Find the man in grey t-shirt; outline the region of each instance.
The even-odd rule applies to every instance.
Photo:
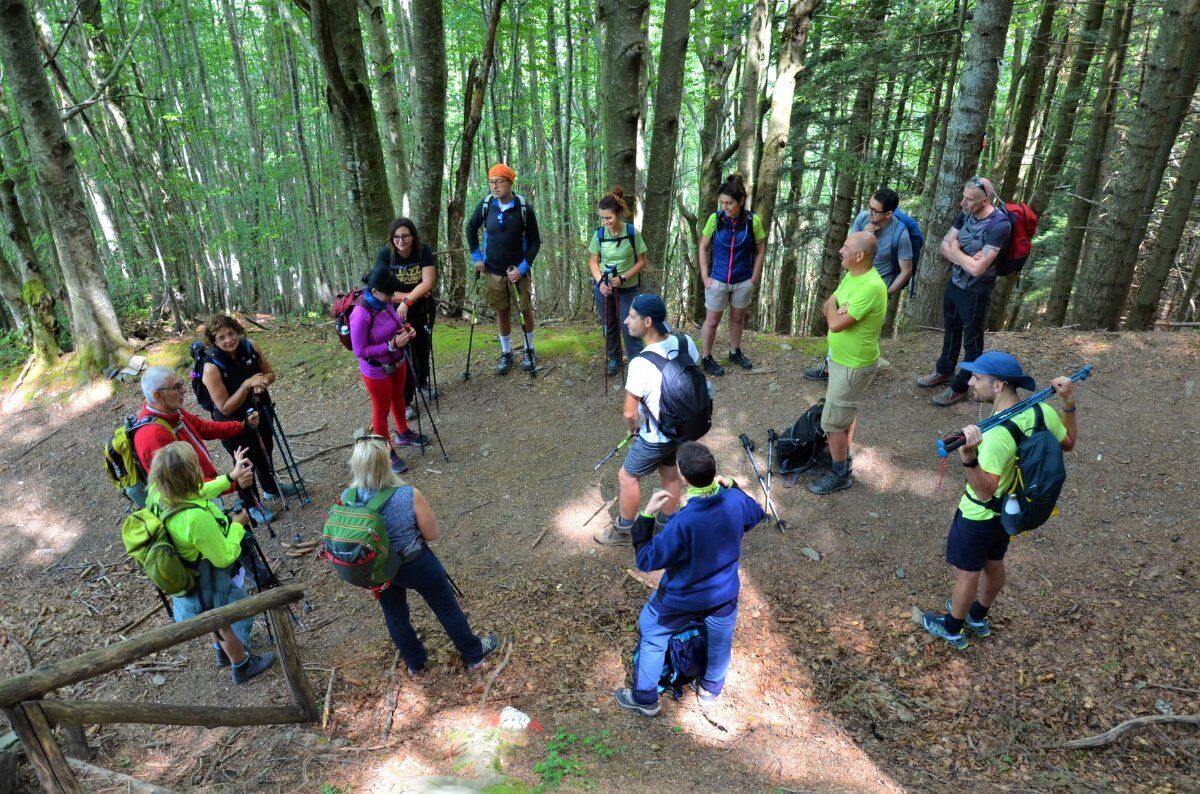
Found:
[[[974,361],[984,350],[984,331],[1000,253],[1007,245],[1012,231],[1007,213],[996,206],[994,189],[990,180],[976,177],[967,181],[963,189],[960,212],[940,244],[940,254],[951,266],[951,277],[947,284],[943,302],[944,324],[943,347],[934,372],[916,379],[917,386],[928,388],[946,384],[946,388],[932,398],[933,405],[948,406],[966,398],[970,373],[960,369],[955,372],[961,347],[964,362]]]
[[[899,195],[891,188],[880,188],[869,200],[868,209],[859,213],[850,228],[850,232],[868,231],[874,233],[876,240],[876,251],[873,264],[887,286],[889,297],[898,294],[908,282],[913,273],[913,256],[911,239],[907,228],[893,215],[899,204]]]

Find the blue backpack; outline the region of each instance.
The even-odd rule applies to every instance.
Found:
[[[925,242],[924,236],[916,219],[897,209],[893,213],[894,218],[903,224],[909,233],[913,259],[913,272],[909,282],[909,294],[912,298],[916,284],[916,274]]]
[[[691,621],[673,634],[669,641],[658,686],[659,694],[668,693],[676,700],[682,697],[686,685],[703,677],[706,671],[708,646],[706,626],[702,621]],[[632,666],[636,671],[638,660],[638,649],[634,649]]]

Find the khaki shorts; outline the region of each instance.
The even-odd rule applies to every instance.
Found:
[[[506,313],[510,311],[512,299],[512,287],[507,277],[498,275],[489,272],[485,273],[486,281],[486,301],[488,306],[498,313]],[[523,312],[532,312],[531,280],[528,275],[519,280],[516,285],[520,295],[521,308]]]
[[[751,280],[747,280],[731,284],[714,280],[712,288],[705,288],[705,308],[709,311],[722,311],[730,306],[737,309],[743,309],[748,308],[753,298],[754,286]]]
[[[822,429],[827,432],[845,432],[855,420],[858,408],[868,389],[878,368],[878,361],[862,368],[849,368],[829,360],[829,378],[827,387],[826,400],[821,419]]]

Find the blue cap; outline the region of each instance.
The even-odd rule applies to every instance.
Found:
[[[631,305],[632,310],[640,316],[654,321],[654,327],[661,333],[666,334],[670,332],[666,321],[667,311],[665,303],[661,297],[655,294],[644,293],[635,297]]]
[[[1036,389],[1036,384],[1033,378],[1025,374],[1018,360],[1009,353],[1001,351],[987,351],[971,362],[964,362],[959,365],[961,369],[975,374],[991,376],[1017,387],[1032,391]]]

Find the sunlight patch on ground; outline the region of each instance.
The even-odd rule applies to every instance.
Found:
[[[34,480],[33,473],[14,479],[17,495],[4,500],[0,508],[0,557],[11,561],[15,549],[20,547],[28,540],[33,540],[33,546],[21,561],[31,566],[44,567],[54,562],[73,548],[85,531],[83,524],[46,507],[54,502],[50,489]]]
[[[919,469],[899,465],[892,460],[893,453],[879,447],[857,447],[854,453],[854,466],[856,473],[862,473],[861,482],[872,489],[886,493],[906,493],[923,498],[930,498],[936,495],[939,478],[940,460],[933,453],[933,444],[930,448],[930,463],[928,468]],[[952,480],[949,471],[946,479],[955,487],[958,480]],[[947,482],[942,483],[943,490],[948,487]],[[953,476],[957,477],[958,473],[954,471]]]

